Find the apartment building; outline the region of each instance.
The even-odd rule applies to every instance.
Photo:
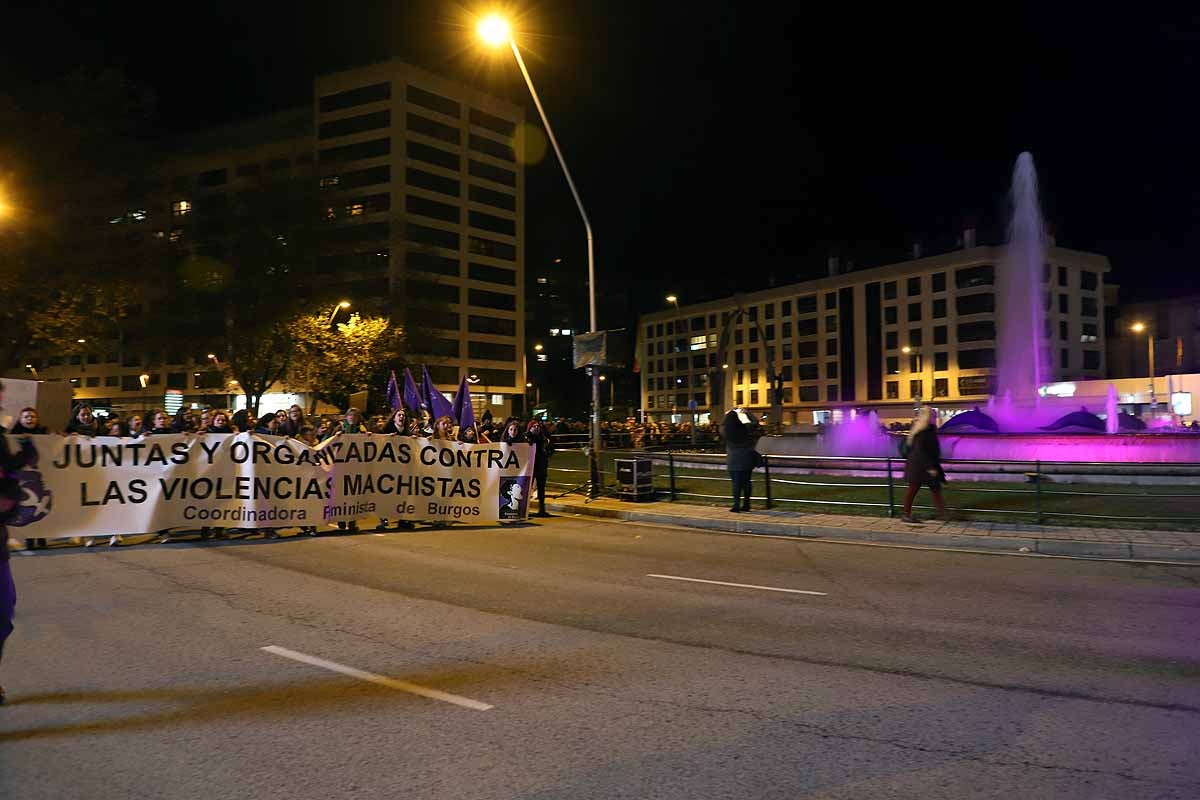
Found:
[[[112,224],[124,225],[149,247],[164,242],[194,254],[221,258],[219,219],[240,193],[266,178],[315,182],[323,215],[320,252],[312,279],[356,304],[371,299],[404,312],[403,323],[420,328],[429,351],[420,355],[439,390],[454,392],[462,375],[470,375],[482,402],[501,418],[525,392],[524,329],[524,173],[512,146],[524,109],[396,60],[315,78],[312,105],[183,136],[167,144],[146,186],[145,201],[115,214]],[[224,375],[218,356],[182,339],[166,354],[148,354],[135,339],[81,346],[80,352],[29,357],[24,373],[73,383],[77,399],[120,409],[189,404],[224,406],[237,402],[241,390]],[[306,387],[281,384],[265,399],[269,406],[299,401]],[[213,315],[212,325],[221,325],[220,310],[190,303],[188,314]]]
[[[993,392],[997,329],[1006,317],[995,286],[1004,248],[973,247],[870,269],[844,272],[833,259],[824,278],[644,315],[639,319],[637,353],[641,368],[641,406],[646,417],[661,420],[691,415],[692,403],[702,419],[713,408],[739,404],[766,412],[772,407],[772,389],[781,391],[784,424],[805,425],[840,417],[846,409],[877,409],[882,418],[908,418],[915,402],[931,400],[944,407],[970,408]],[[1055,380],[1098,378],[1105,376],[1103,291],[1109,260],[1099,255],[1051,246],[1043,274],[1047,339]],[[724,400],[712,395],[724,390]]]

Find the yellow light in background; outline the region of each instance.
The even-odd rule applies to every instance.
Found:
[[[489,14],[480,20],[477,26],[477,33],[489,45],[497,47],[507,43],[510,39],[511,31],[509,24],[504,18],[497,14]]]
[[[338,303],[339,308],[346,309],[350,307],[351,303],[347,300],[343,300]]]
[[[909,354],[913,351],[911,347],[906,345],[901,348],[901,352],[904,354]]]
[[[534,346],[535,351],[541,352],[543,349],[543,345],[539,343]]]
[[[539,126],[528,123],[521,123],[516,128],[513,139],[513,148],[517,162],[526,165],[535,165],[541,162],[547,154],[548,142],[544,133]]]
[[[1146,327],[1144,323],[1140,322],[1136,322],[1131,326],[1131,330],[1136,333],[1140,333],[1145,331]]]

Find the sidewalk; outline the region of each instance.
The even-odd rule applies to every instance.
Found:
[[[930,519],[919,525],[907,524],[896,518],[804,513],[782,510],[766,510],[756,500],[754,512],[734,514],[724,507],[665,502],[637,503],[604,498],[585,504],[585,498],[573,495],[547,501],[547,508],[553,511],[706,530],[833,540],[1022,553],[1151,561],[1191,562],[1200,565],[1200,532],[1090,528],[996,522],[961,521],[941,522]]]

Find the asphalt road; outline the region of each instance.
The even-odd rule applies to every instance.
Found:
[[[543,525],[294,539],[45,551],[13,561],[20,596],[18,625],[0,674],[11,703],[0,710],[0,798],[288,798],[1063,798],[1200,798],[1200,569],[883,548],[700,533],[561,516]]]

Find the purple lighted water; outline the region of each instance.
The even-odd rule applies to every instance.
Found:
[[[1046,363],[1047,353],[1042,281],[1045,258],[1046,237],[1039,202],[1037,176],[1031,153],[1021,152],[1014,167],[1010,197],[1012,209],[1008,242],[1003,260],[996,273],[997,307],[996,395],[1010,397],[1017,406],[1034,407],[1038,405],[1038,388],[1045,384],[1049,373]]]

